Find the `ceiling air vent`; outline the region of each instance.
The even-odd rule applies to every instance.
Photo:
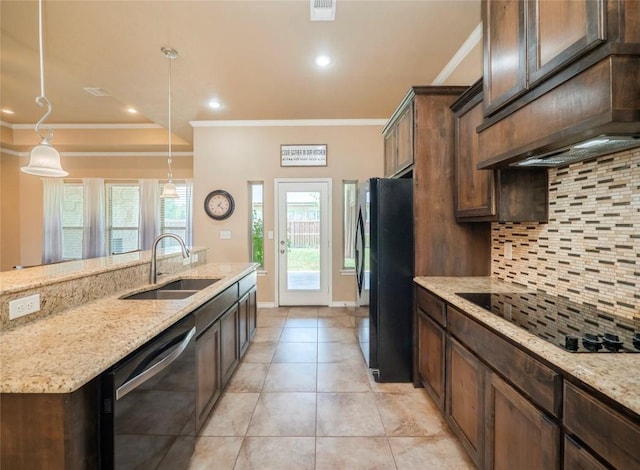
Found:
[[[337,0],[310,0],[310,17],[311,21],[335,21],[336,5]]]
[[[107,97],[111,95],[106,91],[98,87],[84,87],[83,89],[88,93],[94,96],[101,97]]]

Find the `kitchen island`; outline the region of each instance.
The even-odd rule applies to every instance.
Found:
[[[415,339],[416,385],[423,385],[443,412],[452,429],[479,468],[492,468],[508,463],[516,468],[581,468],[632,467],[640,462],[640,453],[636,445],[640,438],[640,354],[600,352],[574,353],[562,349],[560,345],[536,335],[462,297],[458,293],[490,294],[499,301],[503,316],[511,318],[511,304],[503,299],[531,298],[531,292],[517,285],[484,277],[420,277],[415,279],[416,286]],[[532,310],[524,313],[531,325],[552,320],[550,312],[537,318]]]
[[[0,466],[10,468],[33,468],[44,463],[59,468],[96,468],[98,456],[99,377],[102,373],[175,323],[233,286],[247,284],[247,279],[254,283],[250,287],[255,294],[255,263],[215,263],[190,266],[160,278],[158,286],[180,278],[212,278],[220,280],[184,299],[166,300],[126,300],[121,297],[155,287],[148,282],[147,256],[141,267],[134,263],[144,278],[134,275],[128,281],[129,289],[119,289],[108,295],[0,332],[0,384],[2,416],[1,430],[2,450]],[[82,285],[85,279],[74,270],[67,280],[62,274],[55,282],[76,282]],[[97,262],[101,275],[110,274],[117,278],[118,270],[104,271],[104,262]],[[47,288],[45,280],[37,280],[30,288]],[[108,290],[105,286],[95,285],[96,289]],[[113,279],[101,279],[110,283],[118,283]],[[97,273],[89,270],[88,278]],[[13,284],[10,288],[18,290],[19,286]],[[129,269],[132,265],[126,264],[122,269]]]

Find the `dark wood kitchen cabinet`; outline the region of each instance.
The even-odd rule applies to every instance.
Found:
[[[585,444],[603,460],[615,468],[640,468],[640,421],[629,419],[592,395],[572,384],[565,381],[564,388],[564,423],[567,433]],[[581,448],[580,459],[595,460],[588,450]],[[573,449],[568,458],[575,459],[576,449]]]
[[[486,368],[478,358],[452,337],[447,342],[447,352],[446,419],[476,466],[481,467],[483,463],[485,443],[484,399],[485,393],[484,384],[486,372]]]
[[[483,121],[479,129],[480,168],[502,168],[534,155],[551,155],[581,141],[600,135],[634,134],[638,132],[640,57],[640,6],[636,0],[529,0],[507,1],[482,0],[484,51],[484,78]]]
[[[526,91],[527,84],[526,75],[526,36],[525,13],[526,5],[523,0],[483,0],[482,5],[484,53],[484,115],[489,115]]]
[[[220,355],[221,359],[220,363],[222,379],[222,388],[227,384],[239,362],[240,355],[238,331],[239,331],[239,306],[237,304],[232,307],[221,317],[220,321],[221,351]]]
[[[481,79],[455,101],[451,107],[455,115],[455,211],[456,219],[461,222],[494,221],[503,222],[548,221],[548,171],[543,168],[515,169],[500,169],[490,170],[477,168],[480,158],[477,127],[483,123],[482,101],[483,97]]]
[[[562,1],[528,0],[526,4],[527,12],[527,33],[525,42],[527,47],[527,80],[530,87],[545,79],[558,70],[574,61],[605,40],[607,32],[605,20],[606,16],[606,0],[582,0]],[[614,4],[618,0],[611,0]]]
[[[414,287],[414,355],[413,359],[414,369],[413,374],[415,387],[424,387],[439,408],[444,412],[445,402],[445,333],[444,326],[446,322],[445,302],[420,287]]]
[[[60,469],[81,470],[98,468],[99,416],[99,380],[95,379],[72,393],[48,394],[35,393],[17,394],[6,393],[0,394],[1,425],[0,430],[0,469]]]
[[[199,430],[201,428],[222,391],[221,372],[220,368],[221,360],[220,322],[216,321],[205,330],[196,340],[196,355],[197,377],[198,382],[196,402],[196,428]]]
[[[561,1],[530,0],[506,1],[484,0],[482,6],[484,33],[484,114],[488,116],[508,104],[528,90],[578,59],[606,39],[606,0],[583,0]]]
[[[438,360],[436,368],[425,367],[425,371],[439,371],[417,373],[416,387],[423,384],[436,404],[441,407],[441,396],[440,377],[444,377],[444,417],[477,467],[481,469],[569,469],[598,470],[604,468],[640,468],[640,421],[635,413],[626,410],[612,400],[597,396],[579,384],[571,383],[576,379],[564,371],[542,362],[521,345],[481,323],[478,319],[446,301],[416,283],[415,290],[416,306],[414,318],[419,329],[425,327],[421,339],[414,342],[414,352],[418,354],[424,343],[438,352],[432,356],[437,358],[443,341],[446,349],[445,370],[441,376]],[[428,375],[437,379],[424,380]]]
[[[486,404],[486,460],[485,469],[547,469],[551,470],[560,468],[560,426],[549,419],[546,415],[527,400],[517,391],[495,373],[490,373],[487,379]]]
[[[257,292],[255,287],[256,275],[249,275],[239,283],[240,297],[238,304],[238,340],[240,352],[240,358],[243,357],[249,345],[251,340],[255,334],[257,325],[257,307],[256,294]]]
[[[412,100],[414,117],[413,132],[414,163],[410,170],[413,181],[414,241],[414,272],[416,276],[467,276],[488,275],[490,271],[490,228],[488,224],[461,224],[456,220],[454,210],[454,116],[450,106],[465,91],[466,87],[412,87],[403,101]]]
[[[239,336],[240,357],[243,357],[256,331],[257,317],[256,288],[254,288],[243,295],[239,301],[239,331],[238,338]]]
[[[391,177],[402,173],[410,167],[414,162],[413,134],[414,130],[414,104],[412,100],[405,99],[391,119],[383,131],[385,145],[384,148],[384,173],[385,177]]]

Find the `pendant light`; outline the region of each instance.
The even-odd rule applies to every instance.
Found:
[[[39,46],[40,80],[41,87],[40,94],[36,99],[36,103],[41,107],[47,106],[47,111],[39,121],[35,124],[35,131],[42,139],[40,143],[32,148],[30,154],[29,166],[21,167],[21,171],[27,174],[49,177],[63,177],[69,174],[62,169],[58,151],[51,145],[50,141],[53,137],[53,131],[48,127],[43,127],[47,134],[44,136],[39,127],[50,114],[52,109],[52,105],[45,95],[44,78],[43,41],[42,8],[43,0],[39,0]]]
[[[173,49],[164,47],[160,49],[162,53],[169,61],[169,88],[168,111],[168,166],[169,170],[168,175],[168,183],[164,183],[160,198],[177,198],[179,197],[177,193],[176,186],[173,182],[172,167],[172,127],[171,123],[172,119],[172,104],[171,97],[172,73],[171,75],[172,68],[171,64],[173,59],[174,59],[178,56],[178,52]]]

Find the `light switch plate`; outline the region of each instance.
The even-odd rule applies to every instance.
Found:
[[[36,294],[14,300],[9,302],[9,319],[11,320],[36,312],[40,310],[40,294]]]
[[[220,239],[231,239],[231,231],[225,230],[224,231],[220,231]]]

